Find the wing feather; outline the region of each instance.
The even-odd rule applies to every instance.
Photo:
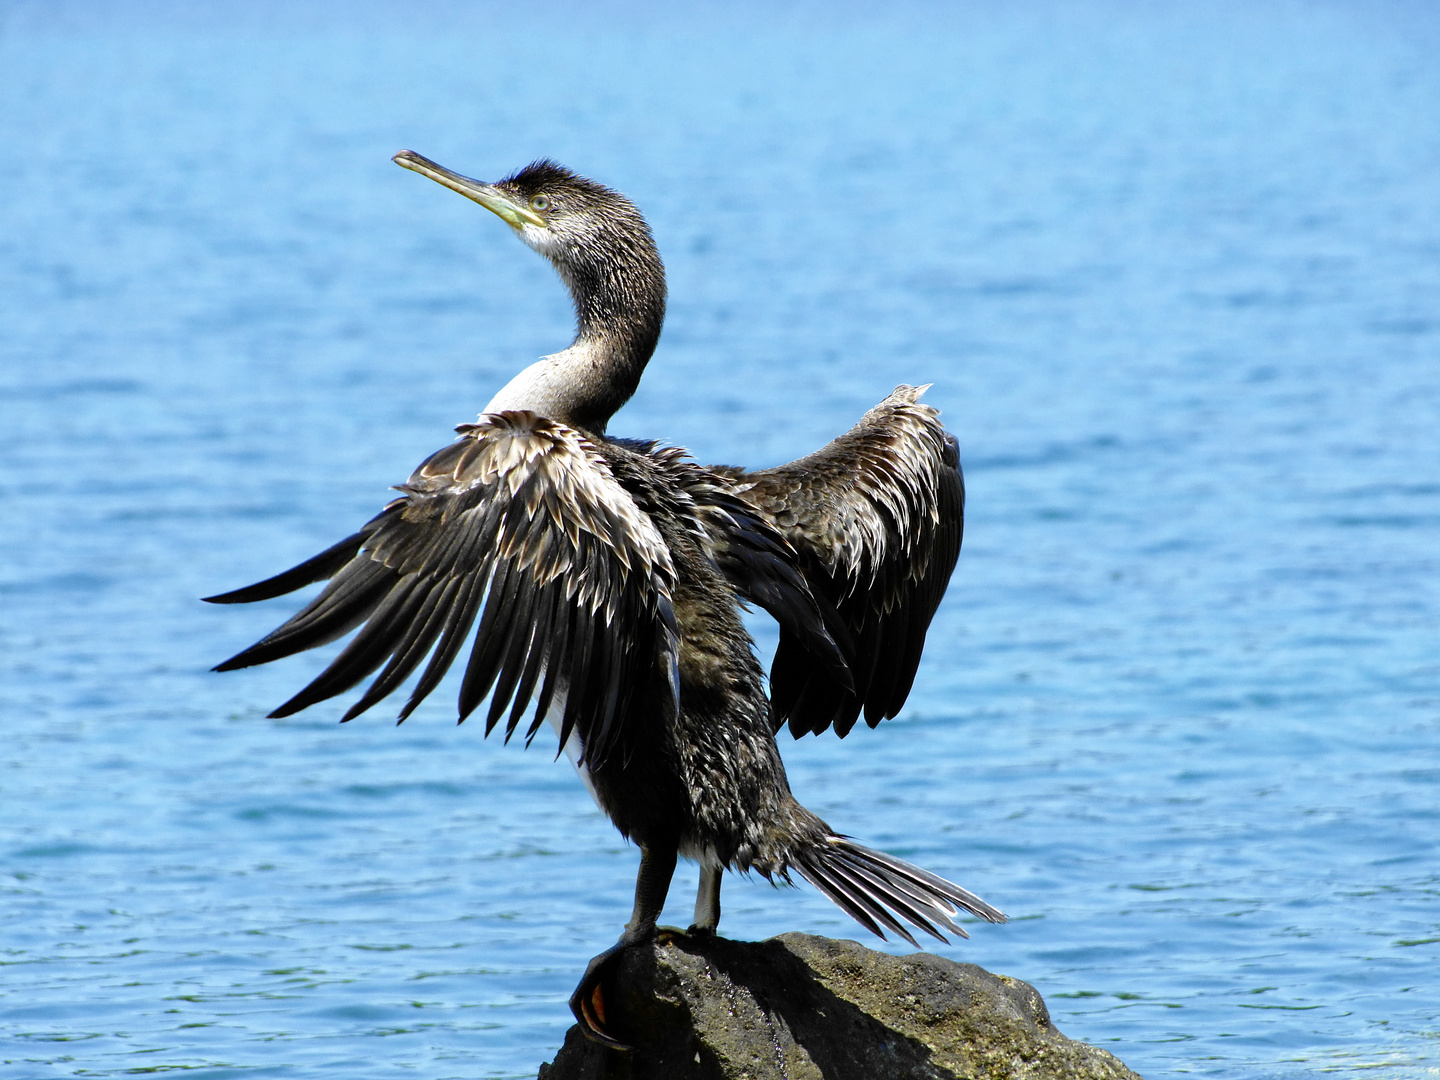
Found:
[[[662,536],[613,474],[597,447],[580,432],[530,413],[507,411],[460,428],[461,438],[427,459],[401,488],[402,496],[359,532],[292,570],[245,589],[212,598],[224,603],[266,599],[330,576],[332,580],[309,605],[260,642],[219,666],[223,670],[273,661],[362,628],[323,672],[271,715],[285,716],[346,691],[380,668],[367,691],[344,715],[348,721],[397,690],[428,655],[430,659],[401,713],[402,721],[434,690],[475,631],[457,702],[462,721],[490,695],[487,734],[508,708],[507,739],[535,697],[536,715],[526,741],[553,704],[563,698],[562,736],[579,733],[585,759],[595,765],[625,740],[627,718],[638,699],[671,713],[677,707],[672,669],[679,639],[671,603],[674,569]]]
[[[271,717],[285,717],[350,689],[384,663],[396,648],[395,630],[408,624],[423,595],[419,587],[420,583],[413,576],[400,579],[377,606],[365,625],[323,672],[294,697],[272,712]]]
[[[402,723],[433,690],[443,678],[461,649],[485,592],[486,579],[478,573],[460,578],[455,599],[447,615],[443,635],[430,661],[407,702],[397,716]]]
[[[635,447],[652,459],[689,499],[687,518],[699,525],[698,543],[741,598],[760,607],[774,617],[790,641],[809,658],[810,664],[839,686],[852,687],[848,656],[854,651],[849,630],[831,603],[813,592],[802,569],[802,557],[765,514],[736,494],[730,476],[694,464],[683,451],[642,443]]]
[[[427,592],[421,610],[412,622],[386,667],[357,702],[347,712],[341,719],[346,722],[366,711],[400,686],[430,651],[444,627],[448,609],[460,584],[460,579],[452,577],[438,587]]]
[[[270,662],[339,639],[366,620],[384,599],[389,587],[388,575],[384,567],[372,565],[358,556],[345,565],[340,575],[308,605],[288,621],[254,645],[217,666],[216,671],[228,671]]]
[[[274,598],[315,582],[328,579],[353,558],[373,531],[374,520],[366,528],[337,543],[319,554],[289,570],[251,586],[223,594],[205,598],[207,602],[220,604],[247,603]]]
[[[827,622],[849,665],[850,684],[836,680],[802,633],[781,623],[781,639],[771,668],[771,693],[777,729],[788,721],[793,735],[833,728],[843,738],[863,714],[870,727],[898,713],[911,690],[927,633],[958,557],[963,529],[964,491],[956,444],[940,423],[937,411],[919,402],[925,388],[902,386],[864,416],[856,426],[817,452],[785,466],[751,473],[730,469],[715,470],[730,479],[734,493],[761,513],[799,554],[801,570],[822,612],[834,612]]]
[[[513,734],[533,695],[549,651],[549,642],[554,605],[553,599],[542,594],[538,596],[532,625],[531,646],[525,657],[525,663],[514,697],[514,702],[506,725],[505,738],[507,742]],[[539,711],[537,719],[543,718],[545,712]]]

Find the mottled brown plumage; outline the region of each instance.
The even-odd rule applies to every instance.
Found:
[[[423,462],[388,506],[359,531],[306,562],[265,582],[210,599],[222,603],[255,601],[328,579],[323,592],[273,633],[219,666],[221,671],[264,663],[358,632],[322,673],[271,715],[288,715],[375,678],[342,719],[356,717],[421,672],[400,715],[403,720],[432,692],[471,639],[457,696],[461,721],[489,698],[486,733],[503,720],[507,741],[528,715],[526,742],[548,721],[605,814],[642,849],[635,908],[618,944],[592,961],[570,1004],[591,1038],[616,1045],[604,1030],[600,987],[619,950],[653,937],[678,855],[702,865],[693,933],[713,933],[718,922],[720,872],[729,869],[788,880],[795,870],[866,927],[915,941],[906,924],[942,939],[961,908],[992,922],[1005,917],[971,893],[929,872],[850,841],[798,803],[790,791],[773,733],[788,719],[793,732],[849,731],[862,711],[871,725],[898,712],[910,689],[926,633],[959,553],[964,497],[955,444],[916,387],[900,387],[841,438],[796,463],[756,472],[699,466],[680,450],[605,436],[608,419],[632,393],[657,341],[666,303],[663,267],[642,216],[623,196],[550,162],[539,162],[492,186],[467,179],[406,150],[395,160],[487,206],[556,266],[575,298],[578,331],[571,346],[524,369],[450,445]],[[764,607],[782,628],[767,700],[761,668],[739,614],[742,600]]]
[[[852,657],[850,688],[836,682],[810,662],[794,632],[783,631],[772,669],[771,692],[777,728],[788,721],[795,736],[832,727],[844,738],[862,711],[870,727],[898,714],[911,688],[928,628],[946,588],[962,543],[964,491],[956,443],[940,424],[937,411],[919,402],[925,388],[901,386],[845,433],[819,451],[786,465],[751,473],[726,469],[738,495],[759,509],[797,551],[806,581],[816,596],[836,610]]]

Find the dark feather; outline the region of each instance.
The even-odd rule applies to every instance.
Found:
[[[395,578],[394,573],[384,566],[365,560],[363,555],[353,559],[336,579],[306,607],[256,644],[216,666],[215,671],[227,671],[269,662],[331,642],[348,633],[365,620],[384,599]]]
[[[376,608],[366,625],[325,670],[299,693],[270,714],[270,718],[282,718],[348,690],[377,669],[391,654],[395,647],[395,628],[407,626],[423,595],[415,575],[409,575],[398,582]]]
[[[463,645],[485,593],[485,580],[478,573],[460,578],[456,595],[446,619],[442,636],[425,670],[397,718],[403,722],[433,690],[448,671]]]
[[[399,687],[430,650],[444,626],[449,607],[460,585],[460,578],[451,578],[426,590],[422,605],[395,649],[389,663],[368,689],[363,697],[347,710],[341,721],[348,721],[363,713]]]
[[[798,564],[832,640],[840,643],[850,671],[849,683],[835,679],[802,621],[784,622],[770,675],[776,730],[788,721],[794,736],[832,729],[843,738],[863,714],[870,727],[900,712],[912,686],[927,633],[958,556],[963,525],[963,487],[954,440],[943,430],[933,409],[919,404],[920,390],[902,386],[846,433],[816,453],[785,466],[753,473],[719,468],[738,495],[767,519],[798,553]]]
[[[348,540],[270,581],[218,598],[230,602],[265,598],[331,574],[335,577],[316,599],[265,639],[220,666],[225,669],[266,662],[330,641],[361,625],[360,631],[319,676],[271,715],[284,716],[341,693],[382,668],[365,694],[344,715],[349,720],[396,690],[429,653],[430,660],[399,717],[407,717],[443,678],[474,626],[473,642],[457,701],[462,721],[489,695],[487,734],[510,708],[509,735],[540,684],[532,735],[559,690],[564,690],[563,734],[579,733],[586,760],[597,764],[625,739],[635,700],[649,694],[649,710],[675,715],[675,625],[668,592],[672,567],[659,535],[581,434],[531,413],[497,415],[463,428],[464,437],[428,458],[401,489],[406,495]]]
[[[327,580],[356,555],[367,538],[373,534],[377,523],[389,513],[388,509],[360,531],[338,542],[317,555],[280,574],[247,587],[204,598],[204,602],[219,604],[250,603],[275,598],[321,580]]]
[[[914,937],[899,923],[901,919],[943,942],[947,940],[936,925],[963,937],[969,934],[951,919],[960,907],[990,922],[1006,922],[1006,916],[964,889],[921,868],[838,836],[831,836],[795,854],[794,868],[829,898],[883,940],[882,924],[915,945]]]

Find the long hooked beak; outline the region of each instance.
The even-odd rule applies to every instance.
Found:
[[[425,176],[476,202],[501,218],[514,229],[520,230],[527,224],[543,226],[545,222],[526,205],[498,187],[460,175],[410,150],[402,150],[391,159],[400,166]]]

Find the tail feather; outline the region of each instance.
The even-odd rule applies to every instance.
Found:
[[[929,871],[880,851],[867,848],[841,838],[846,847],[865,859],[877,863],[919,887],[937,891],[952,903],[989,922],[1002,923],[1007,921],[1007,916],[971,892]]]
[[[846,863],[853,875],[857,875],[892,909],[907,921],[929,935],[943,941],[947,940],[935,926],[935,922],[950,932],[966,937],[966,932],[951,919],[951,912],[937,907],[923,896],[916,895],[917,891],[913,887],[906,888],[901,882],[894,880],[887,882],[858,862],[846,859]],[[912,944],[916,944],[907,932],[900,928],[900,933]]]
[[[883,940],[885,935],[863,907],[857,904],[841,884],[832,882],[819,868],[813,866],[808,860],[796,858],[792,865],[819,891],[858,922]]]
[[[942,941],[948,941],[940,929],[968,938],[967,932],[952,919],[962,909],[990,922],[1006,922],[1006,915],[965,889],[919,867],[839,836],[831,835],[791,856],[791,865],[820,892],[873,933],[885,940],[884,925],[914,946],[916,941],[899,919]]]
[[[844,889],[849,897],[878,923],[898,934],[913,946],[919,947],[913,936],[888,908],[896,906],[896,899],[892,893],[857,873],[842,860],[837,859],[830,862],[827,868],[832,884]],[[884,939],[883,931],[870,927]]]

